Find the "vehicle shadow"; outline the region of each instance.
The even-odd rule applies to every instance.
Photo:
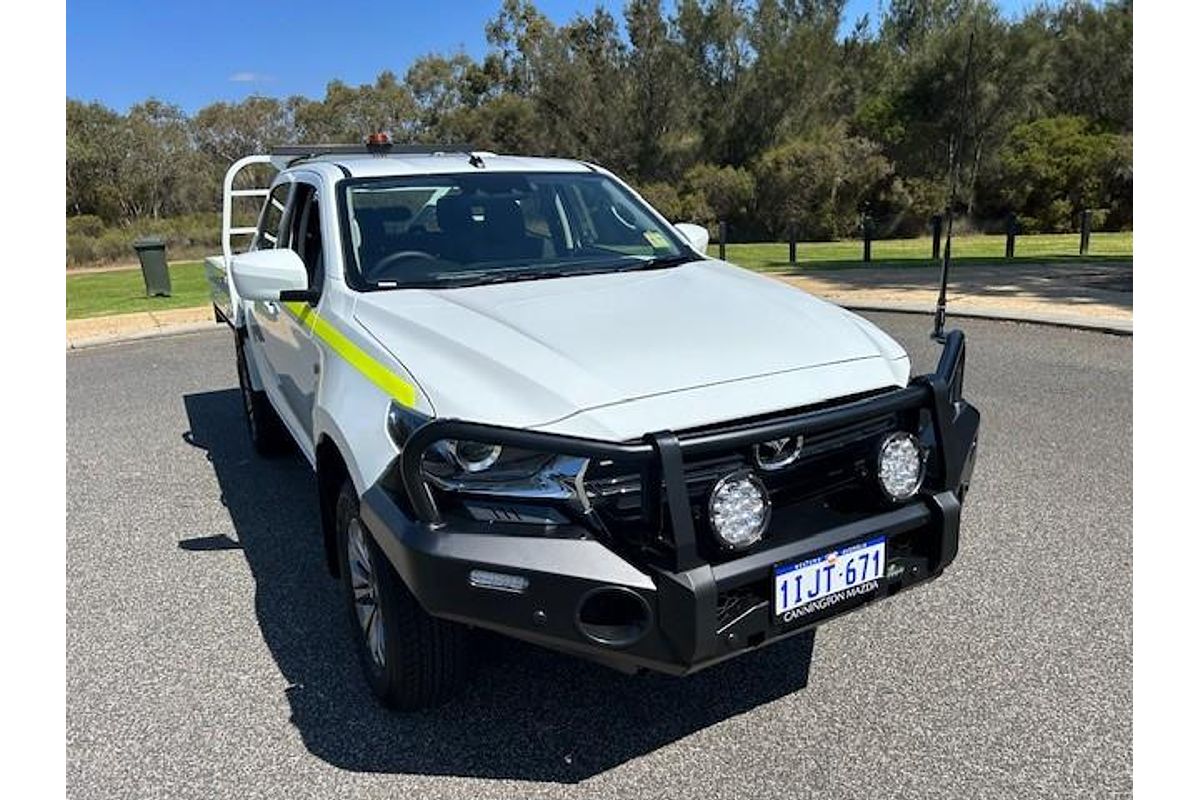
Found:
[[[370,697],[352,650],[348,612],[325,564],[317,521],[315,479],[299,455],[269,461],[256,456],[249,445],[236,389],[186,395],[183,399],[191,429],[184,438],[207,454],[236,531],[237,542],[219,535],[179,543],[199,559],[211,551],[242,547],[256,584],[256,612],[262,635],[286,680],[292,720],[313,755],[346,770],[566,782],[579,781],[807,686],[814,636],[806,634],[683,679],[649,675],[629,676],[570,657],[490,635],[480,641],[478,666],[471,684],[457,697],[438,709],[401,715],[382,710]]]

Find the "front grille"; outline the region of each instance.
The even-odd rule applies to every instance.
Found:
[[[829,520],[822,519],[846,499],[874,490],[876,445],[883,436],[907,423],[899,414],[882,414],[805,437],[799,460],[780,471],[766,471],[755,466],[752,445],[706,453],[701,457],[684,457],[684,473],[700,555],[710,562],[732,557],[720,549],[708,525],[707,508],[709,492],[720,478],[739,469],[753,469],[766,485],[773,507],[772,519],[761,546],[768,546],[804,536]],[[652,467],[603,459],[590,465],[585,483],[588,498],[603,529],[615,542],[646,552],[669,556],[672,550],[670,527],[661,481],[655,491],[655,474]],[[758,418],[678,434],[685,453],[689,438],[770,423],[771,418]],[[777,415],[781,419],[812,410],[802,409]]]

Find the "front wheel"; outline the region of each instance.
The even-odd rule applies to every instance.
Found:
[[[352,627],[360,661],[372,692],[383,705],[391,709],[412,710],[433,706],[449,698],[465,679],[469,660],[469,632],[461,626],[432,617],[424,611],[365,528],[360,518],[358,496],[348,480],[340,492],[336,509],[341,579],[348,602]]]

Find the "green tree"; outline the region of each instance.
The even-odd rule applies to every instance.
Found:
[[[860,137],[847,136],[842,126],[835,126],[811,138],[796,138],[766,152],[756,165],[759,213],[773,236],[784,237],[793,226],[800,238],[811,240],[824,240],[853,236],[857,230],[861,216],[891,185],[891,164],[883,155],[878,145]]]
[[[627,63],[628,81],[632,88],[626,130],[632,141],[632,162],[629,167],[633,173],[644,178],[662,178],[676,176],[684,165],[694,159],[699,139],[690,135],[690,95],[683,54],[678,42],[672,36],[660,0],[631,0],[625,7],[625,19],[630,41]]]
[[[405,74],[405,84],[411,93],[416,113],[414,131],[421,138],[437,141],[451,141],[462,124],[461,115],[477,108],[493,91],[492,82],[495,76],[489,76],[484,68],[463,52],[453,56],[427,55],[417,59]]]
[[[640,195],[665,217],[672,222],[690,222],[696,220],[690,219],[685,209],[676,186],[670,182],[657,181],[643,184],[636,187]]]
[[[192,146],[187,118],[178,106],[152,99],[132,107],[125,120],[129,149],[121,163],[118,182],[122,189],[122,202],[126,218],[150,217],[156,219],[165,215],[180,213],[203,202],[200,191],[189,191],[197,188],[193,167],[196,162],[195,152]]]
[[[810,132],[836,122],[837,104],[842,87],[842,48],[837,38],[845,0],[805,0],[801,2],[781,0],[762,0],[747,21],[747,38],[754,54],[732,134],[738,149],[734,151],[734,163],[747,163],[770,146],[786,138]]]
[[[1019,23],[1007,23],[993,3],[986,0],[909,0],[891,3],[881,26],[880,39],[890,62],[877,92],[865,99],[854,119],[856,131],[882,144],[901,176],[931,180],[947,178],[950,146],[961,127],[965,134],[959,158],[962,180],[959,191],[969,213],[975,206],[975,182],[1014,126],[1038,115],[1048,99],[1048,44],[1043,18],[1034,13]],[[970,70],[966,73],[968,49],[971,56]],[[967,80],[963,104],[964,72]]]
[[[521,95],[530,93],[537,85],[535,58],[546,37],[552,32],[554,26],[537,8],[531,0],[505,0],[496,17],[485,25],[485,32],[488,43],[493,47],[496,67],[506,91]]]
[[[1047,21],[1048,31],[1053,40],[1051,86],[1056,108],[1060,113],[1088,117],[1105,129],[1120,132],[1132,131],[1133,114],[1132,101],[1133,64],[1132,41],[1132,1],[1107,2],[1102,8],[1080,0],[1072,0],[1058,9]]]
[[[122,194],[122,166],[128,157],[131,145],[125,120],[122,116],[98,103],[85,104],[68,98],[66,106],[67,140],[66,145],[66,167],[67,213],[77,215],[94,215],[109,223],[115,222],[124,216],[127,207]]]
[[[220,164],[227,165],[250,153],[263,152],[272,146],[288,142],[294,133],[288,107],[277,99],[263,96],[252,96],[238,103],[217,102],[200,109],[191,120],[191,130],[195,146],[199,153]]]
[[[605,161],[618,170],[627,170],[630,156],[629,117],[629,85],[624,68],[625,48],[618,33],[616,21],[606,10],[597,8],[590,17],[578,16],[561,28],[545,27],[538,49],[528,56],[535,84],[528,95],[537,113],[535,127],[544,130],[547,151],[553,154]]]
[[[739,0],[679,0],[674,20],[685,62],[696,126],[703,146],[697,156],[709,162],[739,166],[745,165],[745,151],[739,139],[738,121],[749,87],[749,69],[755,57],[748,36],[748,21],[744,3]]]
[[[751,218],[755,196],[755,178],[749,170],[727,166],[721,167],[705,162],[694,166],[685,173],[682,181],[684,189],[680,211],[691,222],[712,226],[722,220],[739,227],[748,222],[753,225]]]
[[[409,87],[399,81],[393,72],[385,70],[379,74],[374,83],[352,87],[338,80],[328,83],[324,98],[319,101],[310,101],[303,98],[292,98],[288,105],[296,130],[296,140],[308,142],[361,142],[368,134],[384,131],[391,132],[398,140],[403,141],[413,138],[419,129],[417,120],[418,110]]]
[[[1083,117],[1059,116],[1034,121],[1016,128],[1002,150],[992,179],[999,194],[1010,208],[1018,210],[1027,229],[1058,232],[1070,230],[1077,222],[1083,209],[1120,210],[1122,200],[1132,194],[1131,140],[1126,136],[1101,131]]]

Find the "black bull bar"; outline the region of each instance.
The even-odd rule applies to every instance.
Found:
[[[936,459],[936,485],[924,487],[927,492],[957,491],[969,476],[971,452],[979,422],[978,410],[961,400],[965,354],[965,337],[959,329],[949,332],[935,372],[913,378],[908,386],[888,393],[826,409],[811,411],[722,431],[680,435],[667,430],[646,435],[640,442],[619,443],[449,419],[434,419],[416,428],[406,440],[400,458],[402,482],[418,519],[436,527],[442,519],[422,473],[421,461],[427,449],[441,440],[466,440],[585,458],[617,460],[649,468],[643,491],[663,487],[675,554],[675,570],[687,570],[704,563],[699,554],[684,473],[684,459],[734,449],[789,436],[810,436],[880,415],[927,409],[936,445],[930,458]]]

